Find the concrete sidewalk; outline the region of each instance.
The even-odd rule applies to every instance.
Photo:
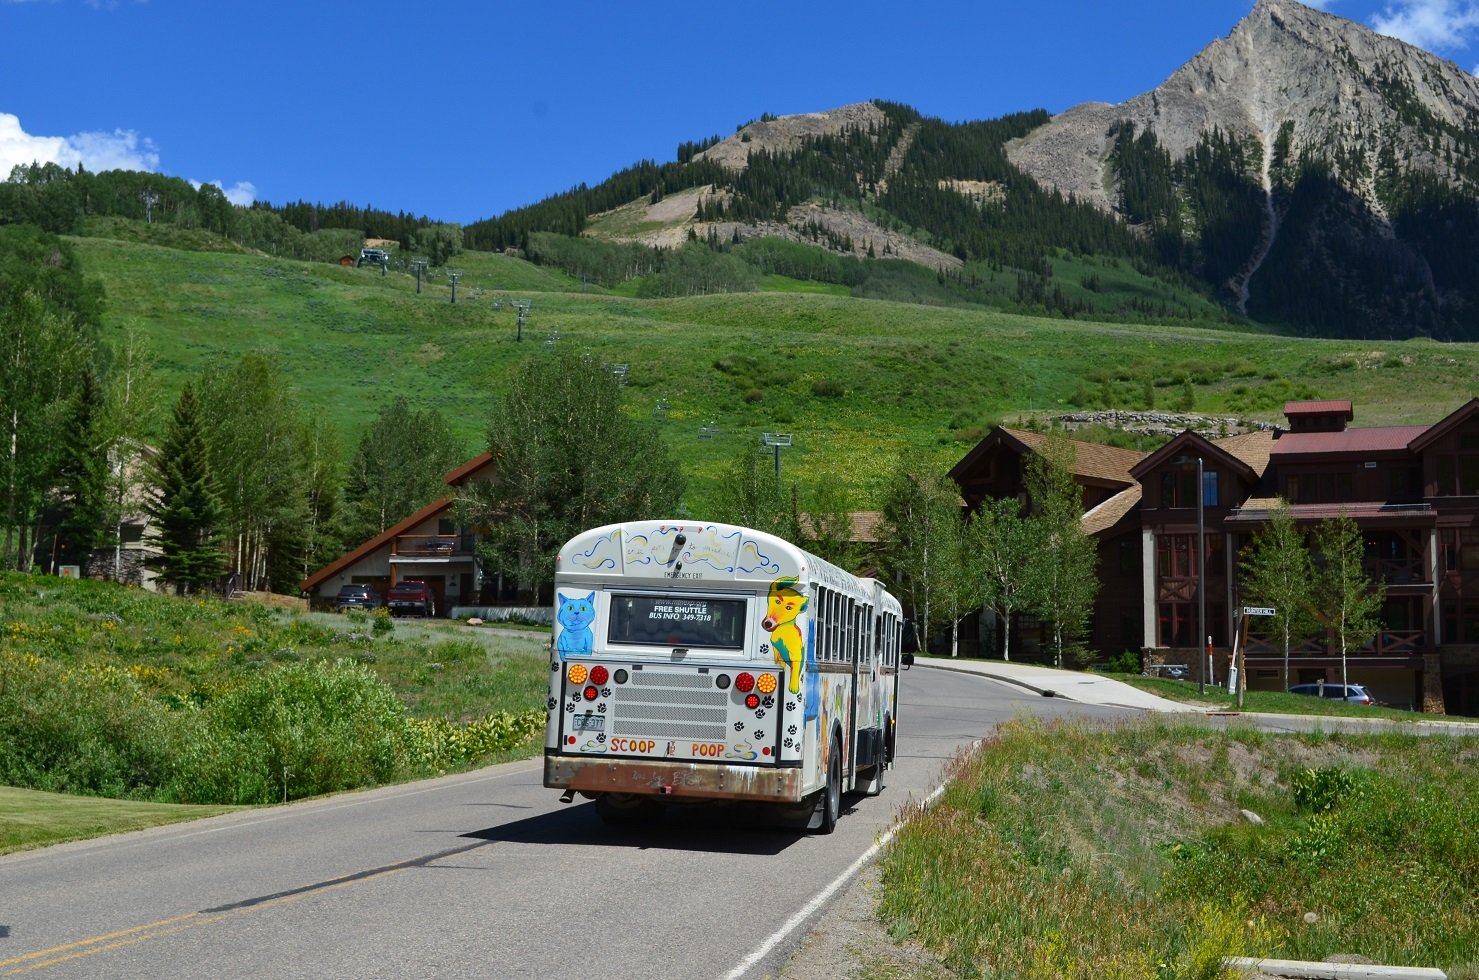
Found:
[[[1119,681],[1095,674],[1013,662],[916,656],[916,666],[978,674],[1018,686],[1045,696],[1051,691],[1054,696],[1078,702],[1151,711],[1206,714],[1209,709],[1180,703],[1159,697]]]
[[[1017,686],[1041,695],[1058,697],[1077,702],[1147,711],[1202,715],[1237,716],[1249,719],[1285,722],[1295,719],[1324,728],[1363,731],[1382,729],[1472,737],[1479,736],[1479,720],[1415,716],[1411,719],[1364,718],[1354,715],[1319,715],[1275,714],[1241,711],[1182,703],[1159,697],[1122,682],[1096,674],[1030,664],[916,656],[915,666],[977,674]]]

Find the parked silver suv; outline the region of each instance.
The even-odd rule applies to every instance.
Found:
[[[1336,700],[1343,700],[1350,703],[1373,705],[1377,703],[1364,686],[1359,684],[1321,683],[1305,683],[1292,686],[1288,689],[1290,693],[1312,696],[1322,696],[1327,699]]]

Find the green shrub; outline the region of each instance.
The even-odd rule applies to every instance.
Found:
[[[509,750],[525,743],[543,731],[546,721],[545,711],[529,711],[520,713],[502,712],[461,725],[443,719],[413,720],[411,725],[417,736],[414,764],[423,772],[438,773]]]
[[[820,398],[841,398],[845,393],[844,387],[839,383],[830,379],[822,379],[813,383],[812,388],[813,395]]]
[[[291,664],[262,674],[220,696],[207,707],[208,737],[222,747],[197,752],[198,759],[228,761],[245,754],[253,765],[266,767],[247,781],[252,785],[281,784],[283,770],[287,770],[288,798],[315,795],[393,780],[402,774],[411,735],[405,709],[392,690],[367,667],[348,659]],[[268,802],[280,796],[249,801],[190,799],[190,802]],[[219,785],[220,776],[201,775],[202,785]]]
[[[372,632],[377,635],[388,635],[394,631],[394,622],[387,608],[381,607],[374,610],[371,616],[371,624]]]
[[[0,783],[49,791],[145,799],[167,776],[175,743],[170,710],[148,696],[129,672],[111,667],[67,668],[34,656],[0,653]]]
[[[1359,787],[1358,777],[1349,770],[1333,767],[1305,768],[1294,773],[1290,780],[1291,792],[1298,808],[1318,814],[1331,810],[1345,798],[1355,794]]]

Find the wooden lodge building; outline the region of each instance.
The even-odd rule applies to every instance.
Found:
[[[1186,430],[1152,454],[1074,440],[1074,479],[1082,492],[1082,527],[1098,541],[1098,593],[1086,641],[1098,660],[1137,650],[1145,665],[1186,664],[1197,677],[1199,603],[1197,537],[1199,512],[1205,540],[1205,617],[1213,649],[1213,682],[1225,683],[1237,611],[1242,607],[1237,578],[1238,556],[1283,498],[1302,527],[1342,514],[1354,520],[1365,535],[1367,572],[1387,587],[1381,630],[1370,644],[1346,655],[1347,676],[1393,706],[1479,716],[1479,398],[1430,426],[1354,427],[1351,401],[1290,402],[1284,407],[1287,427],[1213,439]],[[516,602],[512,584],[484,576],[474,557],[475,536],[455,523],[451,497],[467,481],[492,479],[490,458],[484,453],[444,476],[450,492],[309,576],[299,587],[319,607],[331,603],[341,584],[365,582],[382,591],[403,578],[430,583],[443,616]],[[1049,438],[1043,434],[998,426],[949,471],[971,512],[989,497],[1015,497],[1027,504],[1023,462]],[[1340,680],[1340,649],[1320,637],[1291,650],[1290,683]],[[1253,635],[1244,654],[1249,689],[1279,689],[1283,683],[1283,651]],[[988,612],[961,625],[962,654],[999,657],[1002,630]],[[1012,657],[1043,661],[1047,649],[1035,619],[1021,615],[1012,631]],[[859,541],[876,535],[857,521],[875,515],[853,515]]]
[[[1211,440],[1187,430],[1152,454],[1075,441],[1074,479],[1083,492],[1083,528],[1098,540],[1100,586],[1087,641],[1099,658],[1139,649],[1145,663],[1198,664],[1198,516],[1205,536],[1205,617],[1214,652],[1213,681],[1224,683],[1239,600],[1237,558],[1283,498],[1302,527],[1342,514],[1354,520],[1365,535],[1367,575],[1386,584],[1381,630],[1370,644],[1346,655],[1348,676],[1392,706],[1479,716],[1479,398],[1430,426],[1354,427],[1351,401],[1291,402],[1284,407],[1287,428]],[[1017,496],[1026,503],[1022,461],[1048,438],[1041,434],[999,427],[988,435],[950,471],[971,511],[987,497]],[[1290,683],[1340,679],[1340,648],[1320,638],[1291,651]],[[1249,689],[1280,689],[1283,681],[1283,650],[1254,636],[1245,652]],[[1024,617],[1013,631],[1012,649],[1032,660],[1039,640],[1034,620]],[[1000,647],[1000,628],[987,616],[979,623],[974,653],[992,657]]]

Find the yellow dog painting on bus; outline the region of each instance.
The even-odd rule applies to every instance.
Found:
[[[770,633],[770,643],[777,665],[790,667],[789,686],[791,694],[798,695],[807,666],[806,659],[809,652],[798,619],[808,608],[809,601],[797,588],[797,579],[788,577],[775,580],[770,588],[766,615],[761,626]]]

